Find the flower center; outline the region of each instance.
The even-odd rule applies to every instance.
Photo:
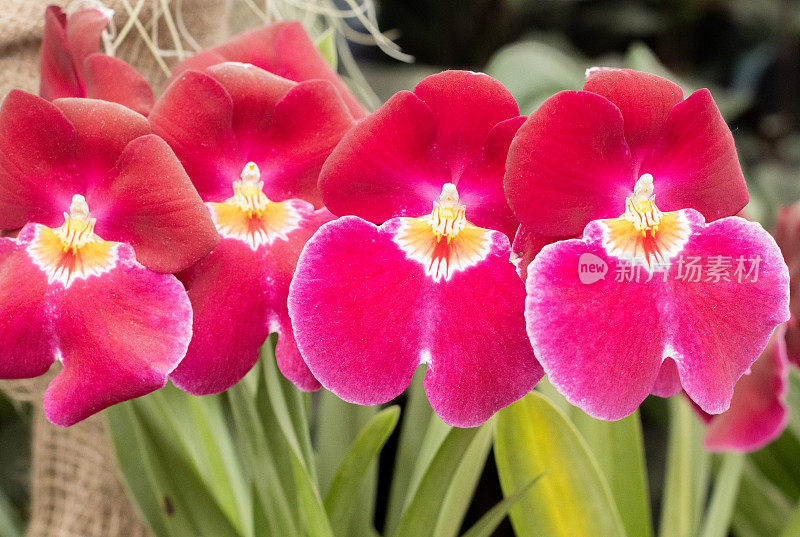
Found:
[[[465,214],[466,206],[459,202],[459,196],[455,185],[451,183],[444,184],[438,201],[434,201],[432,213],[427,217],[437,241],[440,241],[443,236],[447,238],[448,245],[467,225]]]
[[[257,165],[253,162],[249,162],[244,168],[240,175],[241,179],[233,182],[233,187],[234,195],[229,201],[247,214],[249,218],[260,218],[269,204],[271,203],[263,191],[264,184],[260,177],[260,171]]]
[[[239,240],[246,243],[253,251],[264,245],[270,245],[277,239],[288,240],[288,233],[298,228],[303,218],[298,209],[298,200],[272,202],[263,191],[264,184],[258,166],[253,162],[248,162],[241,172],[240,179],[233,182],[233,196],[221,203],[207,203],[210,213],[221,236]]]
[[[407,257],[422,264],[426,274],[436,282],[450,279],[456,272],[465,270],[486,258],[489,253],[492,240],[490,231],[470,224],[465,217],[466,206],[460,203],[456,186],[447,182],[443,187],[439,199],[433,202],[433,210],[429,215],[417,218],[400,217],[400,225],[393,239],[398,246],[405,252]]]
[[[649,270],[654,270],[656,265],[661,266],[668,265],[670,260],[680,252],[688,240],[690,230],[687,220],[681,211],[663,213],[656,207],[652,174],[643,174],[636,182],[633,193],[626,198],[625,212],[618,218],[602,220],[601,224],[603,231],[603,246],[609,254],[632,264],[642,264]]]
[[[38,267],[47,273],[49,283],[59,282],[67,288],[78,278],[85,279],[93,275],[99,275],[112,269],[116,264],[118,243],[105,241],[94,233],[95,219],[90,216],[89,207],[83,195],[75,194],[72,199],[68,212],[64,213],[64,222],[59,228],[53,229],[37,224],[35,236],[27,248],[29,254]]]
[[[626,209],[621,218],[632,222],[635,228],[645,236],[649,233],[654,236],[664,215],[655,205],[655,198],[653,182],[653,178],[651,174],[643,174],[637,181],[635,185],[633,195],[626,197]]]
[[[89,208],[83,195],[74,195],[69,208],[69,212],[64,212],[65,223],[55,231],[56,235],[61,239],[64,253],[70,252],[74,255],[77,254],[78,250],[91,242],[96,242],[102,240],[94,234],[94,227],[96,219],[90,217]]]

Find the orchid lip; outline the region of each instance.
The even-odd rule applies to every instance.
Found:
[[[264,186],[258,165],[254,162],[247,162],[240,175],[240,179],[232,182],[233,196],[220,203],[209,203],[208,206],[213,220],[221,236],[242,241],[255,251],[262,246],[268,246],[276,240],[288,240],[288,234],[300,227],[302,217],[291,201],[275,202],[269,199],[263,190]]]
[[[429,215],[418,218],[400,218],[401,225],[394,237],[395,243],[405,252],[407,257],[422,264],[425,269],[425,274],[437,282],[450,279],[454,273],[475,265],[486,258],[489,253],[492,239],[490,231],[470,224],[466,218],[466,206],[460,203],[456,186],[450,183],[444,183],[439,199],[433,202],[433,209]]]
[[[619,218],[601,220],[603,232],[603,246],[609,254],[623,260],[642,265],[651,271],[655,265],[664,266],[683,249],[689,238],[689,225],[682,211],[662,213],[655,204],[655,192],[652,174],[644,173],[636,182],[633,193],[626,198],[625,211]]]
[[[64,213],[64,224],[56,229],[37,224],[35,237],[27,248],[28,254],[37,266],[47,274],[49,284],[57,282],[68,288],[76,279],[86,279],[91,276],[98,276],[116,267],[118,243],[105,241],[94,233],[95,219],[91,217],[88,205],[83,195],[74,194],[68,212]]]

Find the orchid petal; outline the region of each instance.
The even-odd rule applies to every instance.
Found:
[[[155,272],[171,273],[183,270],[210,252],[220,239],[207,210],[175,155],[164,141],[151,134],[137,138],[126,146],[116,165],[87,195],[87,200],[97,218],[96,233],[107,240],[125,242],[133,246],[140,262]]]
[[[76,280],[59,294],[56,308],[63,313],[54,319],[54,328],[58,338],[64,366],[45,392],[45,413],[50,421],[59,426],[69,426],[113,404],[144,395],[164,386],[168,375],[184,357],[191,335],[192,312],[190,303],[182,286],[174,276],[156,274],[142,267],[135,259],[133,250],[125,244],[119,244],[117,266],[102,276]]]
[[[86,97],[100,99],[121,104],[143,115],[149,114],[153,107],[155,101],[152,88],[145,78],[129,64],[117,58],[99,53],[88,56],[84,62],[84,81],[86,88]]]
[[[734,144],[733,137],[708,90],[699,90],[674,107],[667,118],[661,135],[642,164],[641,173],[651,173],[657,183],[659,208],[668,211],[692,208],[702,213],[708,222],[737,214],[748,202],[749,196]]]
[[[625,264],[605,251],[602,221],[589,224],[581,240],[562,241],[545,247],[528,267],[526,314],[529,336],[540,360],[554,385],[572,402],[596,418],[614,420],[629,415],[656,386],[663,358],[674,359],[682,385],[693,401],[710,414],[726,410],[738,379],[761,353],[774,327],[788,319],[788,272],[771,237],[760,226],[734,216],[705,225],[702,216],[694,210],[681,211],[692,230],[680,254],[688,258],[708,259],[715,256],[759,259],[760,269],[756,281],[724,281],[680,279],[681,262],[673,260],[666,271],[643,272],[648,281],[631,281],[617,276],[625,274]],[[591,254],[591,262],[606,270],[595,270],[596,277],[582,281],[579,277],[579,260],[583,254]]]
[[[619,108],[624,120],[625,137],[635,160],[639,162],[649,153],[652,146],[660,136],[666,120],[672,108],[683,100],[682,89],[676,84],[664,78],[648,73],[625,69],[594,68],[588,71],[584,90],[599,94]]]
[[[427,364],[426,391],[435,411],[448,423],[459,426],[475,426],[485,421],[496,411],[525,395],[541,377],[541,370],[525,340],[521,315],[522,284],[508,260],[508,239],[501,233],[482,229],[489,242],[486,254],[470,267],[451,273],[445,284],[426,274],[425,266],[407,254],[397,241],[407,219],[391,219],[379,228],[357,217],[343,217],[322,227],[307,244],[299,260],[295,277],[290,287],[289,310],[299,348],[314,376],[328,389],[347,401],[368,405],[383,403],[399,395],[408,385],[417,366]]]
[[[510,146],[504,183],[509,204],[521,223],[535,232],[556,237],[577,236],[590,220],[620,216],[624,210],[625,197],[633,190],[636,169],[625,139],[623,118],[618,108],[601,96],[588,92],[563,91],[548,99],[523,124]]]

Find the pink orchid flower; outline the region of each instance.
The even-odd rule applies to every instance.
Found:
[[[424,79],[412,92],[402,91],[348,132],[327,160],[319,180],[325,206],[342,218],[322,226],[303,249],[289,293],[289,311],[303,358],[320,383],[346,401],[368,405],[387,402],[404,391],[418,366],[426,364],[425,388],[433,409],[447,424],[465,427],[478,426],[498,410],[527,394],[543,375],[525,335],[523,312],[524,288],[510,261],[509,235],[518,227],[502,192],[502,178],[508,145],[522,121],[514,98],[499,82],[486,75],[460,71],[449,71]]]
[[[205,50],[179,63],[173,70],[173,76],[177,76],[188,69],[199,70],[224,62],[238,62],[251,64],[284,78],[298,82],[316,79],[326,80],[332,83],[344,101],[354,118],[360,119],[367,115],[367,111],[327,62],[312,41],[300,22],[292,21],[265,26],[241,33],[223,45]]]
[[[148,82],[132,67],[124,61],[99,52],[101,35],[111,19],[113,12],[107,9],[86,8],[77,11],[67,16],[59,6],[48,6],[45,15],[45,24],[40,56],[41,68],[40,95],[48,100],[67,97],[90,97],[120,103],[146,116],[154,102],[153,92]]]
[[[736,384],[729,410],[717,415],[707,414],[695,406],[706,425],[705,447],[710,451],[735,451],[746,452],[755,451],[762,448],[777,438],[788,425],[788,411],[786,403],[786,394],[788,387],[788,361],[784,339],[785,327],[781,325],[773,334],[766,348],[747,373]]]
[[[716,414],[727,410],[736,382],[762,352],[774,328],[788,319],[788,272],[771,237],[758,225],[734,216],[749,199],[731,135],[707,90],[699,90],[683,101],[679,86],[653,75],[626,70],[596,69],[588,72],[585,91],[559,93],[544,103],[520,129],[510,148],[505,181],[509,202],[535,250],[541,247],[541,236],[566,237],[583,231],[583,237],[544,246],[528,267],[526,313],[528,336],[550,380],[574,404],[599,419],[620,419],[635,410],[647,394],[673,395],[682,388],[705,412]]]
[[[194,307],[194,335],[185,359],[169,378],[179,387],[192,394],[218,393],[238,382],[257,361],[258,351],[271,331],[279,334],[276,355],[281,372],[302,390],[318,390],[319,384],[304,363],[296,347],[286,305],[288,289],[301,248],[319,226],[333,218],[322,206],[316,183],[323,161],[354,121],[336,89],[326,79],[295,83],[248,64],[222,63],[202,71],[186,71],[169,86],[149,117],[156,132],[163,136],[174,149],[206,204],[223,240],[211,254],[180,275]]]
[[[655,204],[652,179],[645,175],[628,198],[623,216],[590,222],[581,239],[562,241],[544,247],[528,267],[526,313],[528,335],[540,361],[552,382],[569,401],[598,419],[617,420],[631,413],[650,392],[666,397],[682,390],[704,411],[715,415],[728,409],[734,386],[763,350],[774,328],[788,319],[788,271],[773,238],[759,225],[734,216],[707,224],[700,213],[692,209],[662,213]]]
[[[0,229],[7,231],[22,228],[16,238],[0,238],[0,359],[0,378],[27,378],[45,373],[56,359],[64,365],[45,392],[45,412],[55,425],[69,426],[110,405],[145,394],[164,386],[170,373],[184,356],[191,334],[192,307],[180,282],[168,273],[183,270],[208,253],[219,239],[210,217],[179,162],[165,142],[153,134],[145,117],[118,104],[91,99],[59,99],[52,102],[14,89],[0,106]]]

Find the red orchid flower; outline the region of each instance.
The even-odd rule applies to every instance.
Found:
[[[788,425],[788,410],[786,402],[786,394],[788,387],[788,362],[784,339],[785,327],[781,326],[775,331],[766,348],[747,373],[736,384],[729,410],[717,415],[707,414],[695,405],[696,409],[706,425],[705,446],[708,451],[734,451],[747,452],[759,450],[777,438]]]
[[[524,288],[510,261],[509,235],[518,227],[502,192],[502,179],[508,146],[523,119],[512,96],[499,82],[486,75],[460,71],[449,71],[425,78],[412,92],[402,91],[348,133],[327,160],[319,180],[325,206],[342,218],[321,227],[303,249],[289,293],[289,311],[303,358],[322,385],[347,401],[369,405],[387,402],[401,393],[409,384],[416,368],[426,364],[425,388],[433,409],[446,423],[464,427],[478,426],[498,410],[527,394],[543,375],[525,336],[523,313]]]
[[[324,79],[295,83],[248,64],[222,63],[202,71],[185,71],[167,89],[149,117],[154,129],[172,145],[206,204],[222,238],[218,247],[200,262],[178,276],[185,285],[194,308],[194,335],[185,359],[169,378],[179,387],[192,394],[220,393],[240,380],[257,361],[259,349],[271,331],[279,334],[276,356],[282,373],[304,391],[318,389],[320,385],[308,370],[296,347],[286,304],[288,290],[298,256],[307,239],[333,216],[322,207],[316,181],[324,160],[354,121],[334,86]]]
[[[265,26],[241,33],[223,45],[205,50],[179,63],[173,70],[173,75],[177,76],[188,69],[199,70],[224,62],[237,62],[248,63],[287,79],[298,82],[316,79],[327,80],[332,83],[346,104],[354,118],[359,119],[367,115],[367,111],[323,57],[308,35],[300,22],[292,21]]]
[[[678,371],[673,388],[681,387],[705,412],[716,414],[728,409],[735,384],[761,353],[775,327],[788,319],[788,272],[771,237],[759,225],[734,216],[747,201],[748,196],[731,135],[706,89],[683,100],[679,86],[653,75],[626,70],[590,69],[584,92],[561,92],[547,101],[523,124],[510,148],[505,184],[509,202],[522,224],[519,242],[541,250],[527,268],[526,325],[534,350],[553,384],[574,404],[599,419],[619,419],[631,413],[648,394],[669,392],[661,383],[672,369]],[[582,237],[541,247],[542,238],[574,235],[586,226]]]
[[[154,102],[153,92],[148,82],[132,67],[124,61],[99,52],[100,38],[112,15],[111,10],[90,8],[79,10],[67,16],[59,6],[48,6],[45,15],[45,24],[40,57],[41,67],[40,95],[48,100],[67,97],[90,97],[122,104],[144,115],[150,111]]]
[[[219,239],[209,216],[179,162],[165,142],[153,134],[145,117],[118,104],[91,99],[59,99],[53,102],[14,89],[0,106],[0,230],[22,229],[16,239],[0,237],[0,308],[5,313],[0,319],[0,378],[25,378],[43,374],[56,359],[64,365],[45,393],[45,412],[55,425],[71,425],[110,405],[151,392],[165,385],[169,374],[184,356],[190,338],[192,313],[189,300],[179,281],[168,273],[183,270],[208,253]]]

